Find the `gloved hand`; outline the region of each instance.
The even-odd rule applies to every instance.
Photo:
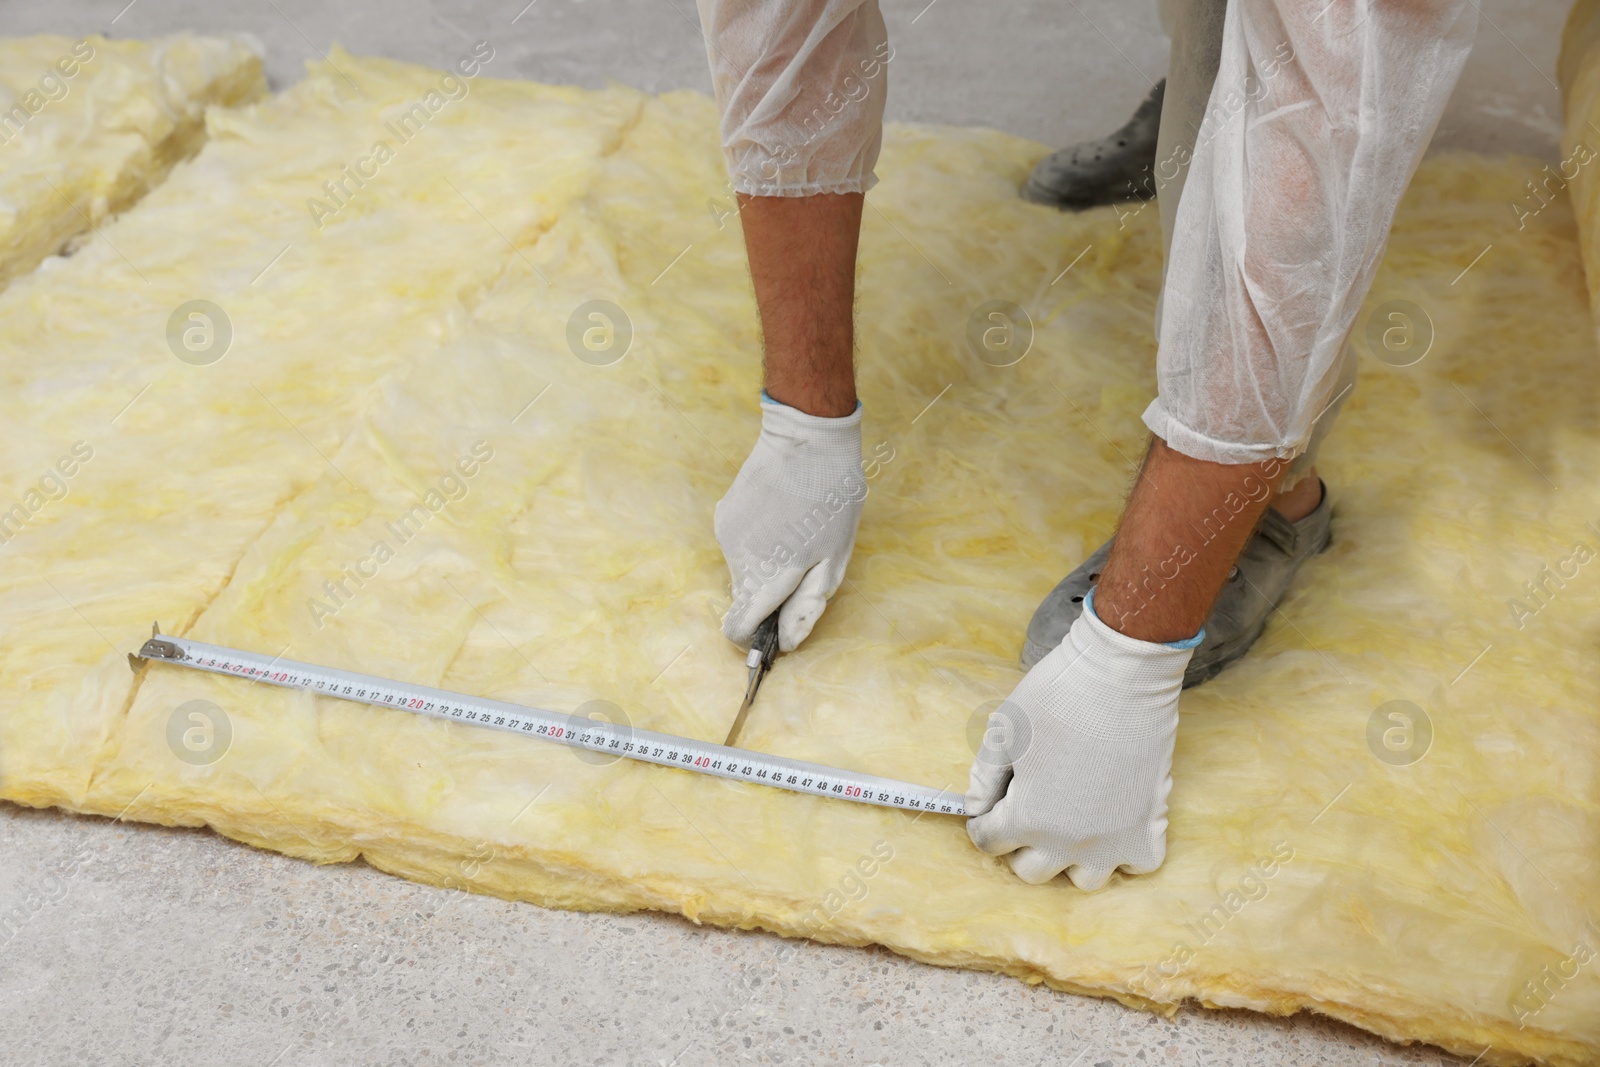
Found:
[[[1186,665],[1203,635],[1173,645],[1141,641],[1116,632],[1095,616],[1092,591],[1082,612],[1061,643],[1031,669],[1004,704],[991,716],[983,745],[972,766],[967,801],[969,837],[990,855],[1006,855],[1013,871],[1027,883],[1045,883],[1064,870],[1079,889],[1100,889],[1119,866],[1136,875],[1155,871],[1164,860],[1171,762],[1178,721],[1178,701]]]
[[[747,649],[759,624],[779,605],[779,648],[790,652],[807,637],[843,578],[853,547],[867,488],[862,466],[859,404],[851,415],[839,418],[814,417],[771,399],[762,392],[762,431],[751,453],[715,510],[713,530],[727,560],[733,584],[733,602],[723,619],[723,634]]]

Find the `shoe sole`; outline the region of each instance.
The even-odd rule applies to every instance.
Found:
[[[1066,211],[1079,212],[1103,206],[1134,201],[1145,201],[1155,199],[1153,194],[1145,195],[1141,192],[1130,196],[1122,193],[1096,198],[1064,198],[1051,189],[1034,183],[1031,178],[1020,190],[1021,198],[1033,204],[1052,207]]]

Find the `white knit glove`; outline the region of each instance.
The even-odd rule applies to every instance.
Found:
[[[750,455],[714,512],[714,531],[730,568],[734,599],[721,624],[724,635],[744,648],[751,644],[756,628],[779,604],[779,648],[790,652],[807,637],[842,580],[853,548],[867,487],[861,459],[861,405],[851,415],[840,418],[815,417],[772,400],[762,393],[762,431]]]
[[[1034,666],[990,719],[983,745],[971,769],[967,803],[969,837],[990,855],[1006,855],[1016,875],[1038,885],[1066,870],[1073,884],[1084,890],[1100,889],[1118,866],[1135,875],[1155,871],[1164,860],[1170,775],[1183,675],[1200,636],[1174,645],[1140,641],[1114,631],[1095,615],[1091,596],[1061,644]]]

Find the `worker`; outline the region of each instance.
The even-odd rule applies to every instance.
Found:
[[[967,832],[975,844],[1036,884],[1065,873],[1081,889],[1101,888],[1116,870],[1147,874],[1163,863],[1179,692],[1244,655],[1301,564],[1328,543],[1329,496],[1315,469],[1315,453],[1354,382],[1354,360],[1345,343],[1381,259],[1395,208],[1425,149],[1470,49],[1477,22],[1473,0],[1177,0],[1168,10],[1173,53],[1161,101],[1153,182],[1167,255],[1156,313],[1158,394],[1142,416],[1153,437],[1114,537],[1057,586],[1029,624],[1022,657],[1029,670],[995,715],[970,773]],[[734,588],[722,631],[742,646],[776,607],[783,651],[805,640],[844,578],[866,496],[853,357],[854,272],[864,193],[874,184],[891,53],[877,0],[699,0],[728,164],[737,193],[766,353],[761,432],[713,518]]]

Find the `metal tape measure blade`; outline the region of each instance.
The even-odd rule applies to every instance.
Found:
[[[963,795],[861,773],[541,709],[480,698],[163,635],[148,642],[139,657],[342,699],[516,733],[625,758],[798,792],[923,813],[965,815]]]

